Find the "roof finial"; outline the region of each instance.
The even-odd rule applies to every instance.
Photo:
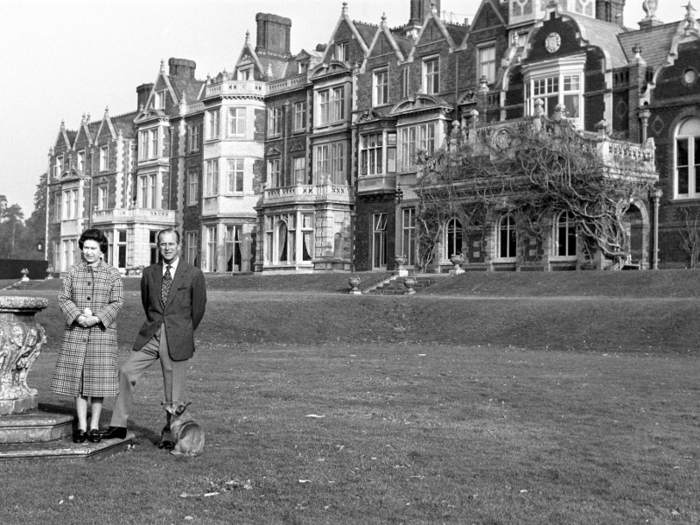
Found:
[[[165,63],[164,59],[162,59],[160,65],[160,71],[164,73],[165,71]]]
[[[385,12],[382,15],[381,20],[382,25],[385,25],[386,23],[387,18]]]
[[[107,105],[105,108],[105,116],[108,116],[109,112],[109,108]]]
[[[647,15],[646,19],[650,19],[654,17],[658,6],[658,0],[644,0],[642,7]]]
[[[246,31],[245,38],[245,43],[247,46],[250,42],[250,31]]]
[[[63,130],[61,131],[65,130],[65,122],[63,118],[61,121],[60,129]]]
[[[347,2],[343,2],[342,5],[342,14],[345,15],[347,14],[348,8],[348,4]]]

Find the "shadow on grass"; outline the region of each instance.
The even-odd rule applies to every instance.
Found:
[[[75,415],[75,408],[71,405],[67,405],[47,403],[38,403],[38,410],[45,412],[64,415]],[[140,426],[134,426],[132,425],[128,428],[136,434],[137,439],[146,439],[156,446],[160,441],[160,433],[153,430],[153,429]],[[108,410],[103,410],[101,416],[101,421],[108,421],[111,419],[112,411]],[[73,430],[76,430],[77,418],[73,419]],[[88,418],[91,416],[88,413]]]

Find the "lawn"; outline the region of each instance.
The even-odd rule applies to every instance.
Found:
[[[359,296],[329,293],[340,285],[315,283],[300,294],[227,284],[211,286],[208,313],[198,333],[198,349],[188,374],[193,412],[208,434],[204,456],[193,459],[175,458],[153,446],[162,425],[160,372],[150,369],[138,389],[132,424],[139,443],[133,450],[94,462],[4,462],[0,523],[150,523],[353,524],[393,523],[564,524],[699,523],[697,434],[698,360],[696,320],[700,314],[700,302],[688,289],[695,272],[678,273],[673,285],[648,282],[644,293],[626,276],[600,284],[595,274],[557,296],[556,276],[525,276],[510,285],[516,296],[481,276],[454,282],[461,294],[441,282],[430,292],[409,297]],[[53,291],[29,290],[22,294],[48,296],[52,305],[39,316],[48,331],[49,343],[29,376],[29,384],[40,389],[42,407],[66,411],[72,403],[47,391],[61,330]],[[136,290],[128,292],[120,320],[120,359],[125,359],[142,316]],[[107,425],[111,405],[108,401],[102,424]]]

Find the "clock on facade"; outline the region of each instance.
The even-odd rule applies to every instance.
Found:
[[[545,42],[545,46],[546,50],[550,53],[554,53],[560,48],[561,42],[561,38],[559,34],[554,32],[547,36]]]

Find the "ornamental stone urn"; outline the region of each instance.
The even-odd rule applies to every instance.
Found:
[[[25,412],[38,408],[38,394],[36,389],[28,388],[27,379],[30,368],[41,352],[42,345],[46,342],[45,330],[34,318],[35,314],[48,306],[48,299],[38,297],[0,296],[0,416]]]
[[[416,293],[415,289],[414,288],[416,284],[416,282],[415,278],[411,277],[407,277],[404,281],[404,285],[406,288],[406,292],[405,290],[404,295],[411,295]]]
[[[395,262],[397,267],[396,272],[399,277],[406,277],[408,274],[408,270],[404,266],[407,261],[407,257],[404,255],[397,255],[395,258]]]
[[[465,272],[460,266],[465,262],[465,257],[461,254],[454,254],[449,258],[453,265],[453,269],[449,273],[453,275],[458,275]]]
[[[361,281],[360,277],[353,276],[348,281],[351,287],[351,289],[349,293],[353,295],[358,295],[362,293],[359,289],[358,287]]]

